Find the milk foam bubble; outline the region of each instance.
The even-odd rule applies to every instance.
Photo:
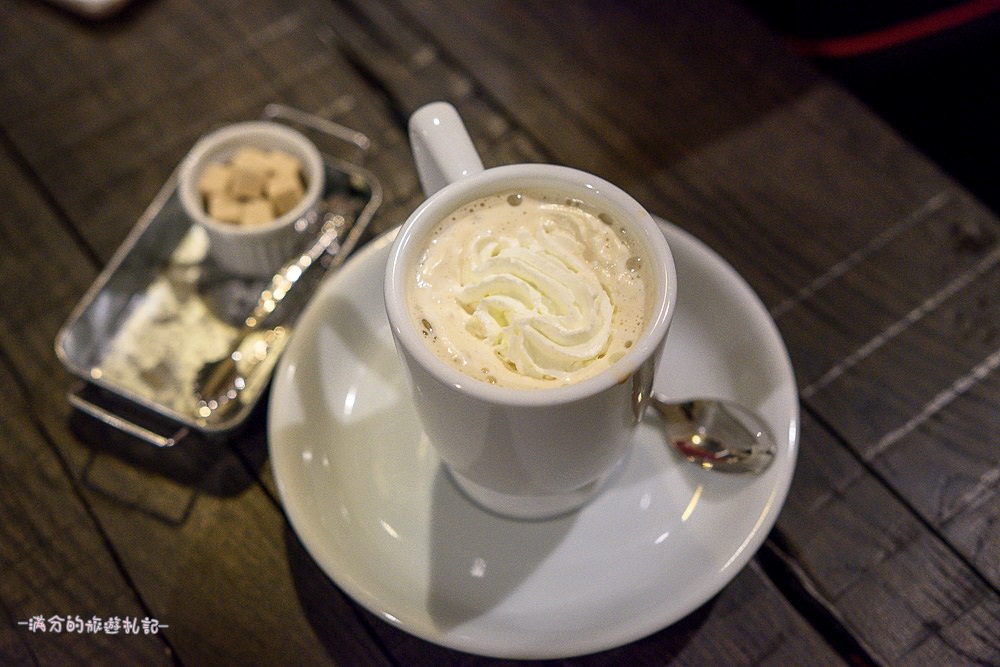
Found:
[[[619,360],[642,334],[649,303],[647,267],[628,240],[628,232],[613,220],[575,200],[554,200],[531,192],[505,192],[469,203],[441,222],[434,231],[418,263],[408,298],[412,318],[429,345],[440,358],[472,378],[512,388],[542,388],[562,386],[593,376]]]

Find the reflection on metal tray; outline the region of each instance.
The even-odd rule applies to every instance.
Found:
[[[255,304],[267,281],[236,278],[221,271],[207,254],[208,240],[202,228],[191,223],[182,209],[176,192],[176,172],[167,182],[116,254],[78,305],[56,339],[57,354],[69,370],[123,405],[102,404],[89,400],[87,391],[70,394],[72,404],[114,427],[157,445],[173,445],[178,434],[194,429],[210,436],[230,431],[243,422],[265,390],[278,355],[292,332],[297,306],[314,292],[317,280],[296,286],[296,302],[285,307],[288,315],[280,318],[275,328],[257,333],[242,345],[241,369],[247,381],[239,408],[227,413],[224,419],[207,421],[198,415],[194,383],[202,365],[228,353],[242,321]],[[374,176],[365,170],[324,154],[327,181],[326,200],[350,198],[359,214],[336,255],[329,259],[328,271],[337,268],[357,244],[382,198],[381,188]],[[332,123],[288,108],[271,105],[265,114],[273,120],[289,120],[321,132]],[[132,417],[136,407],[151,412],[152,421],[177,425],[173,435],[157,435]],[[313,229],[303,232],[303,247],[312,241],[317,231]],[[342,128],[354,138],[364,136]]]

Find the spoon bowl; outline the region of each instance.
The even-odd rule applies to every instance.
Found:
[[[761,473],[773,462],[777,450],[776,439],[762,419],[750,410],[733,402],[717,399],[693,399],[680,402],[671,402],[661,395],[653,393],[650,404],[660,416],[663,428],[672,446],[689,461],[707,469],[730,473]]]

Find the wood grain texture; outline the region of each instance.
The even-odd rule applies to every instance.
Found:
[[[1000,621],[997,593],[946,539],[929,530],[919,517],[913,515],[907,503],[866,472],[863,462],[838,447],[813,419],[804,419],[802,456],[787,506],[780,517],[773,538],[801,569],[801,574],[838,613],[852,631],[883,664],[922,663],[932,653],[947,664],[965,664],[995,661],[997,644],[989,634],[970,630],[969,623],[980,628],[997,627]],[[967,637],[963,642],[953,642],[958,635]]]
[[[90,25],[40,2],[5,2],[0,29],[0,198],[0,278],[5,286],[0,324],[0,431],[0,663],[57,665],[68,660],[152,664],[495,664],[428,644],[385,623],[347,599],[307,554],[284,517],[268,460],[264,413],[227,441],[161,451],[135,446],[71,412],[63,396],[73,381],[55,358],[51,342],[72,308],[197,137],[220,124],[257,117],[269,102],[287,103],[365,132],[374,143],[366,155],[324,139],[324,151],[360,162],[381,179],[387,199],[372,226],[373,235],[399,224],[422,199],[409,152],[405,118],[423,103],[443,98],[457,105],[487,166],[520,161],[560,162],[596,172],[632,191],[649,209],[704,239],[743,274],[770,308],[789,347],[803,397],[802,454],[789,500],[762,554],[713,600],[677,624],[631,645],[564,664],[1000,664],[1000,460],[998,456],[999,222],[855,100],[795,58],[739,6],[722,0],[618,3],[544,1],[308,0],[290,5],[278,0],[138,1],[116,20]],[[16,624],[30,614],[89,613],[149,615],[171,626],[157,637],[101,638],[32,634]]]
[[[115,636],[104,633],[52,632],[67,620],[119,617],[133,619],[156,618],[131,583],[78,481],[67,475],[68,462],[52,442],[61,435],[46,424],[61,412],[47,397],[58,397],[57,384],[67,378],[60,373],[50,344],[59,313],[76,300],[75,286],[84,287],[95,275],[86,258],[74,254],[73,243],[62,230],[53,212],[35,191],[8,152],[0,149],[0,197],[6,204],[0,218],[0,281],[15,291],[4,298],[5,316],[0,322],[0,386],[4,386],[0,410],[0,557],[0,608],[4,612],[0,638],[0,663],[56,665],[78,660],[110,663],[137,660],[150,665],[171,664],[171,647],[165,635]],[[65,266],[77,266],[79,275],[66,279]],[[26,625],[41,616],[45,632]],[[49,251],[49,261],[39,262],[38,251]],[[10,299],[18,290],[29,290],[24,298]],[[42,224],[23,225],[26,219]]]
[[[919,162],[890,181],[884,174],[907,148],[859,106],[803,65],[776,56],[782,48],[747,15],[724,3],[649,3],[618,10],[604,3],[574,3],[571,10],[555,10],[547,3],[522,3],[510,17],[497,5],[474,10],[460,3],[412,2],[412,17],[448,45],[451,55],[476,76],[476,81],[547,150],[550,159],[598,173],[630,190],[653,211],[698,234],[738,267],[769,303],[787,295],[788,285],[772,285],[776,279],[800,284],[805,275],[876,233],[887,217],[909,211],[910,196],[929,187]],[[641,58],[644,67],[629,74],[622,72]],[[873,181],[880,185],[878,196],[870,196]],[[577,37],[591,25],[587,40]],[[810,234],[800,233],[806,220]]]

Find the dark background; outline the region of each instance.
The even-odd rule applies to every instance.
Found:
[[[1000,8],[958,27],[943,29],[931,35],[869,53],[843,57],[815,57],[810,58],[821,70],[837,79],[927,155],[996,211],[1000,210],[1000,129],[1000,68]],[[744,0],[747,5],[781,35],[791,39],[810,40],[837,38],[869,34],[963,5],[986,7],[987,3],[932,0],[884,0],[876,3],[862,0],[795,2],[784,0]]]

